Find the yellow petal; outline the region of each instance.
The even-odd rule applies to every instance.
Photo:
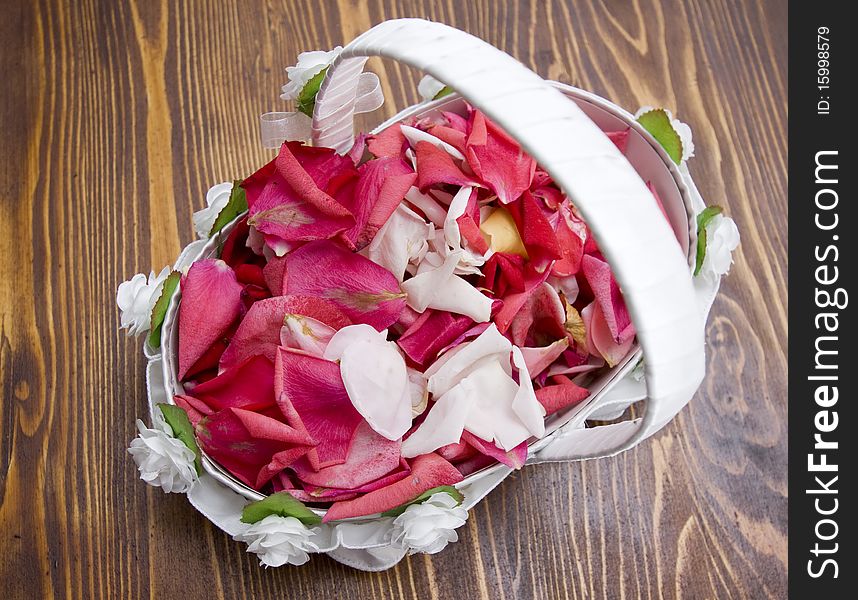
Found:
[[[481,232],[489,238],[489,244],[492,251],[516,254],[526,259],[528,255],[511,214],[504,207],[499,207],[488,216],[480,225]]]

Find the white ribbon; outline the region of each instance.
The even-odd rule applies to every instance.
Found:
[[[260,130],[263,147],[271,149],[279,148],[284,141],[307,141],[311,136],[312,119],[303,113],[296,112],[271,112],[260,115]],[[375,110],[383,105],[384,99],[379,79],[375,73],[365,72],[359,77],[355,92],[356,93],[355,114],[367,113]]]

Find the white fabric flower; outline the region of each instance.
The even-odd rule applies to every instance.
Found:
[[[282,87],[281,100],[296,100],[304,86],[316,75],[332,63],[342,50],[340,45],[330,51],[314,51],[299,53],[297,65],[285,68],[290,81]]]
[[[231,182],[224,182],[211,187],[206,194],[206,201],[207,207],[194,213],[192,217],[194,228],[200,238],[208,238],[217,217],[226,206],[230,197],[233,185]]]
[[[186,493],[198,478],[194,464],[195,454],[184,443],[172,436],[167,423],[160,423],[161,429],[148,429],[139,418],[136,422],[139,434],[131,443],[128,449],[138,467],[141,479],[150,485],[162,488],[165,493]]]
[[[682,153],[681,162],[684,162],[693,157],[695,148],[693,143],[692,130],[686,123],[674,118],[670,110],[662,108],[670,120],[671,125],[679,136],[682,144]],[[641,115],[655,109],[650,106],[642,106],[635,114],[635,119],[639,118]]]
[[[721,215],[717,215],[706,225],[706,249],[702,272],[715,274],[719,276],[728,273],[733,260],[732,253],[737,247],[740,241],[739,231],[735,223],[731,218]]]
[[[259,557],[261,565],[274,567],[278,567],[285,564],[302,565],[309,560],[308,552],[314,552],[318,550],[318,546],[309,540],[319,529],[306,527],[301,521],[294,517],[284,517],[277,515],[269,515],[260,521],[249,526],[245,531],[234,536],[234,540],[248,543],[247,551],[255,553]]]
[[[418,85],[418,93],[424,100],[429,101],[433,100],[438,93],[445,87],[445,85],[430,75],[425,75],[420,81]]]
[[[172,270],[168,265],[157,275],[152,271],[148,277],[141,273],[137,274],[129,280],[119,285],[117,292],[117,304],[120,310],[120,323],[122,328],[127,328],[127,335],[138,335],[150,328],[152,310],[162,291],[164,282]]]
[[[466,523],[468,516],[467,510],[457,505],[457,501],[448,493],[440,492],[434,494],[423,503],[411,505],[394,520],[394,525],[392,543],[396,546],[407,549],[410,555],[419,552],[433,554],[441,551],[447,544],[458,540],[458,533],[454,530]]]

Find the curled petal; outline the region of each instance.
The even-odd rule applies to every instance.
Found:
[[[517,143],[479,111],[474,111],[471,123],[471,130],[467,140],[467,160],[476,175],[496,193],[501,203],[507,204],[515,200],[530,187],[536,167],[535,161],[525,153]]]

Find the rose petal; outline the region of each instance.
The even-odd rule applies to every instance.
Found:
[[[355,218],[355,225],[345,233],[359,251],[373,240],[381,227],[387,222],[417,178],[412,168],[399,158],[379,158],[363,164],[358,170],[359,178],[354,190],[349,207]]]
[[[448,353],[427,369],[425,373],[428,379],[428,389],[434,396],[439,397],[451,389],[468,374],[468,369],[483,358],[498,355],[509,355],[513,346],[509,340],[500,334],[496,327],[493,323],[478,337],[473,341],[457,347],[455,354]]]
[[[249,209],[249,223],[262,233],[287,242],[330,238],[355,225],[355,220],[349,210],[334,199],[337,192],[347,182],[357,177],[357,172],[350,158],[337,155],[332,149],[308,147],[296,142],[285,142],[277,158],[242,183],[247,193]]]
[[[568,347],[569,343],[568,338],[563,338],[543,347],[521,347],[520,349],[525,361],[529,374],[534,378],[556,361]]]
[[[630,337],[624,342],[618,344],[612,333],[598,302],[594,301],[580,312],[585,324],[589,349],[591,353],[601,355],[610,367],[615,366],[627,355],[633,344],[634,336]]]
[[[370,136],[367,141],[367,146],[370,152],[377,157],[401,157],[407,142],[400,128],[400,124],[394,124],[377,134]]]
[[[408,458],[427,454],[448,444],[456,443],[460,440],[470,410],[474,400],[474,395],[466,388],[459,386],[440,396],[430,409],[421,425],[403,441],[401,451],[403,457]]]
[[[562,258],[561,248],[554,230],[545,213],[531,193],[525,190],[517,201],[510,203],[507,207],[514,220],[532,266],[539,272],[544,271],[554,260]]]
[[[298,461],[292,467],[303,483],[326,488],[337,488],[344,491],[358,488],[383,477],[398,467],[400,463],[400,440],[391,441],[373,431],[365,421],[357,427],[350,451],[344,463],[323,468],[317,471],[313,470],[306,461]]]
[[[500,202],[506,204],[514,201],[526,190],[530,187],[536,166],[535,161],[524,152],[517,143],[479,111],[474,111],[471,122],[471,128],[466,147],[467,160],[476,175],[496,193]]]
[[[590,392],[585,388],[578,386],[569,379],[567,383],[552,385],[541,388],[536,391],[536,397],[545,409],[547,416],[557,412],[576,405],[588,397]]]
[[[416,148],[416,145],[420,142],[428,142],[437,148],[446,152],[454,159],[459,160],[464,160],[465,156],[454,146],[437,137],[432,133],[402,124],[400,127],[402,133],[412,148]],[[433,132],[437,127],[432,128]]]
[[[388,486],[374,491],[352,500],[334,503],[323,518],[324,522],[379,513],[397,507],[414,499],[427,490],[444,485],[452,485],[462,480],[462,474],[448,462],[436,454],[426,454],[415,458],[411,464],[412,470],[409,476]]]
[[[405,195],[406,200],[423,213],[429,221],[439,228],[443,228],[446,217],[447,210],[433,197],[429,194],[425,194],[415,187],[411,187]]]
[[[261,355],[274,362],[276,350],[280,343],[280,333],[287,314],[307,316],[336,330],[352,323],[337,306],[331,302],[320,298],[296,295],[274,297],[256,302],[245,315],[220,360],[220,371],[229,369],[240,363],[250,356]]]
[[[617,132],[606,132],[607,137],[614,143],[621,153],[625,154],[627,149],[630,130],[630,128],[625,129],[625,130]]]
[[[289,348],[299,349],[318,357],[323,356],[328,343],[335,333],[335,329],[320,321],[307,316],[292,314],[286,314],[284,318],[280,333],[280,345]]]
[[[340,375],[340,368],[336,363],[288,349],[279,348],[275,365],[275,392],[278,404],[282,406],[288,401],[286,409],[293,408],[312,438],[318,442],[315,448],[319,468],[345,463],[357,428],[363,420],[360,414],[354,409]]]
[[[288,272],[302,274],[298,276],[287,277],[287,293],[312,296],[326,299],[336,305],[355,323],[367,323],[379,330],[385,329],[397,321],[405,305],[405,296],[400,289],[399,283],[393,274],[365,257],[348,251],[329,241],[319,241],[306,244],[286,256]]]
[[[274,368],[272,362],[264,356],[250,356],[234,367],[224,371],[214,378],[195,386],[192,391],[192,395],[216,411],[228,408],[240,408],[253,411],[258,411],[275,405],[274,386]]]
[[[458,186],[472,185],[473,181],[454,162],[450,155],[429,142],[421,141],[416,144],[415,149],[417,164],[417,187],[424,192],[430,187],[442,184],[450,184]]]
[[[331,360],[339,359],[342,379],[352,404],[374,430],[389,440],[398,440],[411,427],[411,401],[408,389],[408,378],[405,362],[395,345],[368,325],[353,325],[340,330],[331,338],[325,357]]]
[[[582,270],[600,308],[605,321],[615,344],[624,344],[636,334],[621,293],[607,262],[590,255],[585,255],[582,261]]]
[[[227,408],[199,421],[196,428],[197,439],[202,449],[243,482],[258,490],[277,473],[308,452],[313,441],[302,432],[268,416],[238,408]]]
[[[236,280],[234,271],[223,261],[215,259],[203,259],[193,264],[182,282],[182,301],[179,306],[179,345],[178,376],[181,380],[194,364],[230,326],[240,313],[242,285]]]
[[[432,234],[432,225],[428,223],[421,217],[403,205],[399,205],[389,219],[379,231],[368,248],[367,255],[369,259],[387,269],[401,282],[404,277],[409,262],[418,261],[424,256],[428,248],[427,241]]]
[[[411,360],[420,365],[425,365],[434,360],[440,350],[449,344],[468,329],[474,322],[468,317],[454,314],[444,311],[430,311],[425,312],[426,317],[420,325],[405,332],[397,342],[400,347]]]
[[[508,452],[500,448],[496,445],[483,440],[466,431],[462,434],[462,440],[481,454],[492,458],[514,469],[520,469],[526,461],[527,455],[527,443],[523,442]]]
[[[537,373],[530,373],[523,355],[518,347],[512,346],[512,362],[519,372],[518,376],[519,388],[512,402],[512,409],[533,437],[542,438],[545,433],[544,419],[545,411],[536,398],[531,379]],[[502,444],[506,450],[510,447]]]

